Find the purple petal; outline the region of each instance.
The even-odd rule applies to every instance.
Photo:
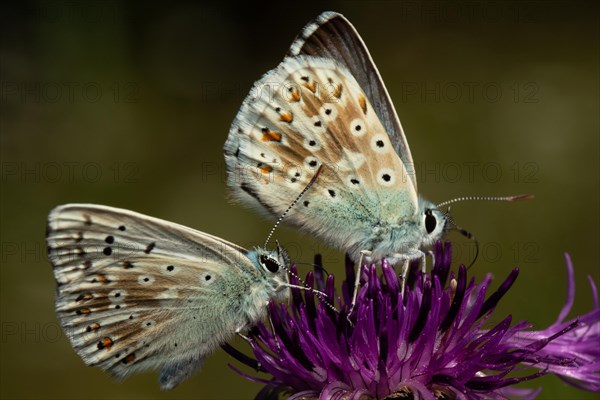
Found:
[[[568,253],[564,254],[567,267],[567,299],[565,304],[561,310],[557,319],[556,324],[562,323],[565,318],[567,317],[571,310],[574,302],[575,291],[574,268],[570,257]]]
[[[594,301],[594,309],[571,320],[566,320],[574,302],[574,269],[567,254],[567,299],[555,324],[537,332],[525,321],[513,323],[510,316],[492,316],[497,304],[508,291],[517,277],[519,269],[514,269],[494,293],[487,296],[493,277],[488,273],[479,283],[467,275],[466,267],[460,265],[458,271],[450,271],[451,244],[436,243],[434,247],[436,266],[430,275],[422,275],[418,261],[411,263],[404,296],[401,295],[401,284],[393,268],[384,259],[379,267],[365,266],[360,269],[362,284],[358,293],[352,325],[344,313],[351,300],[355,270],[351,262],[347,263],[347,276],[342,285],[342,296],[336,295],[333,276],[324,277],[323,269],[307,274],[306,286],[321,288],[328,296],[327,301],[315,299],[314,291],[292,290],[292,304],[269,305],[269,313],[272,324],[260,324],[251,331],[252,347],[256,360],[224,345],[225,350],[246,365],[260,366],[273,377],[267,384],[260,396],[284,392],[296,400],[308,396],[331,400],[340,399],[381,398],[394,394],[404,394],[423,399],[434,400],[439,393],[464,400],[505,399],[510,395],[522,399],[533,399],[540,391],[515,389],[513,385],[551,373],[573,386],[585,390],[600,391],[600,311],[596,285],[590,280]],[[327,303],[333,303],[336,297],[341,311],[332,310]]]

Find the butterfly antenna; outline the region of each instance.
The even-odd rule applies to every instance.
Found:
[[[310,181],[300,193],[282,214],[278,219],[272,228],[266,239],[264,246],[266,248],[271,238],[278,226],[284,218],[300,199],[310,188],[315,182],[322,170],[323,166],[324,165],[320,165],[315,174]]]
[[[460,197],[446,201],[445,201],[437,205],[436,204],[436,208],[440,208],[454,203],[465,201],[485,200],[486,201],[508,201],[510,202],[520,200],[526,200],[533,199],[535,195],[527,194],[523,195],[505,196],[470,196]]]
[[[460,197],[440,203],[434,207],[441,211],[458,232],[469,239],[474,241],[476,249],[475,256],[467,268],[468,271],[473,265],[477,259],[479,254],[479,244],[476,238],[468,231],[458,226],[450,216],[449,213],[450,208],[448,208],[448,212],[444,212],[440,210],[443,207],[455,203],[465,201],[477,201],[481,200],[486,201],[508,201],[508,202],[533,199],[535,195],[527,194],[522,195],[504,196],[466,196]]]
[[[329,308],[336,313],[338,314],[341,312],[326,299],[327,295],[324,293],[311,287],[301,278],[284,265],[280,266],[290,275],[294,277],[303,285],[304,289],[313,292],[319,299],[321,301]],[[280,248],[279,243],[280,242],[276,242],[278,250]],[[298,288],[300,287],[294,286],[290,286]]]
[[[302,284],[305,289],[310,291],[314,293],[319,299],[321,301],[329,308],[336,313],[340,315],[340,311],[327,300],[328,296],[324,293],[311,287],[302,279],[298,275],[294,273],[290,270],[285,267],[283,267],[290,275],[294,277]]]

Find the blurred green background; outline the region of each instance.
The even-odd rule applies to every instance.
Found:
[[[522,274],[495,314],[498,321],[509,313],[542,329],[554,321],[566,297],[564,251],[570,252],[577,270],[577,295],[573,315],[593,307],[587,277],[590,273],[598,283],[599,203],[599,69],[598,8],[594,2],[412,1],[408,2],[228,3],[90,1],[83,3],[66,1],[3,2],[1,8],[1,242],[1,357],[0,394],[2,398],[196,398],[251,398],[260,388],[227,369],[228,361],[240,365],[220,351],[208,360],[202,372],[169,393],[160,392],[154,373],[140,374],[119,384],[98,369],[85,367],[59,330],[53,309],[55,282],[45,255],[45,217],[52,207],[67,202],[91,202],[128,208],[211,233],[247,247],[262,243],[273,223],[227,201],[222,147],[232,120],[253,82],[279,62],[301,27],[322,11],[332,9],[345,14],[360,32],[380,70],[405,128],[416,165],[420,193],[437,203],[461,195],[498,195],[534,193],[534,201],[515,203],[465,203],[453,207],[456,221],[476,234],[483,252],[472,272],[480,276],[491,270],[500,280],[517,264]],[[333,273],[341,271],[343,255],[291,229],[281,228],[276,235],[290,250],[294,259],[311,262],[314,252],[324,253],[325,266]],[[595,398],[594,394],[574,390],[551,376],[528,385],[545,387],[540,398]],[[469,261],[472,245],[453,235],[459,260]],[[248,352],[248,347],[236,340],[238,347]]]

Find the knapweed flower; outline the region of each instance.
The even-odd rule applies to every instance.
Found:
[[[515,384],[550,373],[584,390],[600,391],[600,311],[595,284],[591,283],[595,301],[593,311],[572,320],[565,320],[573,304],[574,292],[574,276],[573,267],[567,255],[568,283],[568,298],[555,323],[544,330],[536,331],[526,322],[512,324],[511,315],[492,325],[492,315],[495,307],[517,278],[518,269],[513,270],[495,292],[488,294],[492,278],[489,274],[479,283],[467,277],[466,268],[461,265],[456,272],[450,270],[451,251],[449,243],[435,245],[435,269],[423,277],[417,265],[412,265],[404,296],[401,295],[401,283],[395,270],[384,261],[381,267],[369,266],[362,269],[362,284],[350,322],[346,314],[351,300],[354,266],[347,261],[347,275],[342,287],[342,297],[336,296],[333,276],[325,277],[319,268],[307,274],[306,281],[307,286],[326,292],[330,303],[337,301],[339,313],[324,301],[316,301],[314,292],[293,289],[291,304],[270,304],[271,323],[258,326],[252,334],[250,342],[255,360],[228,346],[224,348],[240,361],[272,376],[270,380],[244,375],[249,379],[267,384],[256,399],[272,399],[283,393],[293,399],[477,399],[534,398],[541,390],[513,388]],[[300,284],[296,278],[291,283]]]

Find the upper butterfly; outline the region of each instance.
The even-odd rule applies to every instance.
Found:
[[[357,261],[363,254],[372,261],[386,257],[391,263],[425,256],[421,250],[441,238],[450,226],[448,217],[431,203],[419,197],[410,150],[397,115],[381,78],[360,36],[347,19],[338,13],[325,12],[304,28],[281,63],[262,77],[254,86],[244,102],[233,123],[224,149],[228,170],[228,182],[234,197],[273,216],[281,214],[288,201],[307,184],[319,166],[323,166],[322,174],[305,196],[301,204],[290,212],[287,222],[309,231],[333,245],[346,251]]]

